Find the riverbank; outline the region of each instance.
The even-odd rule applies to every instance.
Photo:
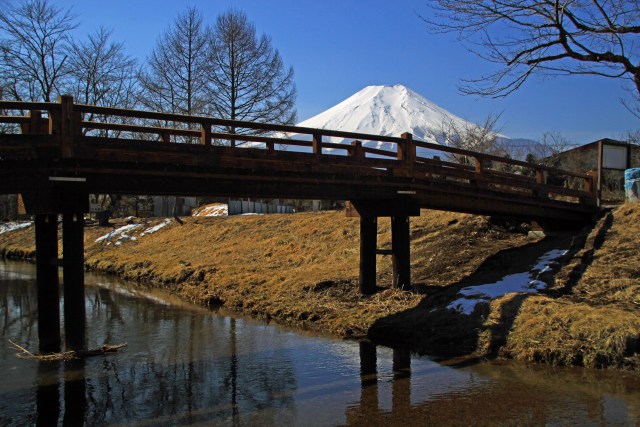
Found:
[[[578,234],[532,240],[519,225],[492,221],[484,217],[426,210],[411,222],[412,258],[412,279],[421,293],[410,293],[391,289],[391,260],[380,255],[378,273],[379,293],[368,297],[357,293],[358,265],[358,221],[339,212],[305,214],[199,218],[185,218],[183,226],[172,220],[117,220],[108,228],[87,226],[85,240],[87,268],[162,287],[200,304],[222,304],[233,310],[258,317],[353,338],[369,337],[378,341],[409,345],[415,351],[448,356],[470,354],[486,357],[504,356],[527,361],[600,367],[611,366],[637,368],[640,337],[638,250],[634,240],[640,217],[640,209],[626,205],[601,221],[594,229]],[[479,302],[467,313],[451,305],[471,286],[489,283],[529,269],[540,257],[556,249],[569,251],[553,260],[544,271],[533,271],[533,278],[549,285],[543,293],[511,293],[488,303]],[[27,258],[34,256],[33,227],[0,233],[0,256]],[[390,247],[390,223],[383,219],[379,224],[378,247]]]

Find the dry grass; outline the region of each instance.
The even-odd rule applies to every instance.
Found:
[[[640,310],[640,209],[640,204],[628,204],[620,207],[613,213],[611,225],[603,242],[596,242],[597,247],[592,260],[579,283],[573,289],[575,295],[587,301],[592,301],[598,304],[613,304],[625,306],[626,308]]]
[[[634,354],[640,351],[640,314],[613,307],[603,306],[596,307],[580,302],[576,303],[565,299],[556,300],[542,296],[532,296],[525,300],[515,320],[513,331],[509,334],[504,353],[522,360],[564,365],[576,365],[594,368],[613,366],[621,366],[638,363]]]
[[[524,235],[508,231],[508,227],[495,225],[485,217],[424,210],[421,217],[411,219],[412,279],[426,291],[426,296],[390,289],[392,263],[388,257],[378,256],[378,293],[372,296],[360,296],[357,289],[359,241],[358,219],[346,218],[342,212],[284,215],[200,218],[187,218],[182,226],[174,221],[154,234],[140,236],[141,231],[165,220],[153,220],[128,233],[138,239],[116,243],[116,237],[95,243],[95,239],[126,223],[115,221],[112,228],[86,227],[85,242],[87,268],[162,286],[190,300],[204,304],[222,304],[234,310],[262,318],[330,332],[345,337],[361,337],[374,332],[412,344],[415,350],[448,352],[453,349],[490,356],[502,355],[522,360],[593,367],[614,366],[639,366],[640,316],[638,312],[640,293],[640,253],[635,242],[640,230],[640,206],[623,206],[604,219],[588,235],[575,236],[574,250],[558,273],[545,278],[556,285],[547,295],[510,294],[466,316],[445,309],[458,288],[476,280],[491,280],[538,258],[532,254],[555,244],[554,239],[535,245]],[[33,229],[24,229],[0,235],[0,253],[28,257],[33,255]],[[389,248],[391,239],[389,219],[379,220],[378,247]]]
[[[34,231],[33,227],[29,227],[1,234],[0,235],[0,258],[8,259],[35,260],[35,248]]]

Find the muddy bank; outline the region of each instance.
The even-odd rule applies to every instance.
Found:
[[[631,244],[624,256],[625,266],[613,261],[630,225],[638,222],[640,213],[627,206],[581,235],[563,235],[534,241],[516,224],[470,215],[428,211],[411,221],[412,277],[420,293],[402,292],[391,288],[391,259],[378,257],[378,294],[366,298],[357,293],[358,265],[358,222],[339,212],[308,214],[202,218],[187,218],[182,226],[172,220],[114,220],[111,228],[86,227],[86,268],[166,288],[201,304],[222,304],[234,310],[267,320],[271,319],[306,328],[322,330],[345,337],[369,337],[376,340],[410,345],[415,351],[451,356],[471,353],[483,357],[504,356],[523,360],[594,367],[614,366],[638,367],[637,347],[640,328],[638,309],[638,252]],[[542,272],[535,273],[535,280],[550,285],[541,293],[517,293],[476,305],[467,313],[449,305],[467,288],[495,280],[530,267],[541,255],[560,248],[569,251]],[[33,227],[0,234],[0,255],[7,257],[33,257]],[[379,224],[378,248],[390,247],[390,223],[384,219]]]

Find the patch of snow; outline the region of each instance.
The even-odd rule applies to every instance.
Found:
[[[2,234],[13,231],[29,227],[33,225],[33,222],[29,221],[27,222],[9,222],[0,224],[0,234]]]
[[[118,237],[116,245],[121,244],[122,241],[127,240],[135,240],[135,237],[129,235],[126,233],[142,226],[141,224],[129,224],[114,230],[96,239],[95,242],[99,243],[105,240],[109,240],[115,237]]]
[[[550,268],[550,264],[555,260],[566,254],[567,250],[558,250],[556,249],[548,252],[538,259],[536,264],[530,271],[509,275],[495,283],[466,287],[460,290],[459,294],[463,295],[449,304],[447,308],[455,310],[468,315],[472,313],[477,303],[482,302],[489,302],[510,293],[516,292],[535,293],[545,288],[547,284],[534,278],[546,271]]]
[[[199,217],[209,217],[228,216],[228,204],[222,204],[216,203],[204,206],[203,206],[193,212],[192,216]]]
[[[171,223],[171,219],[167,218],[161,223],[153,227],[148,228],[141,233],[140,235],[141,237],[148,234],[152,234],[158,231]]]

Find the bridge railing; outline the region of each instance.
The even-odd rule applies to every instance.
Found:
[[[260,149],[274,153],[291,149],[312,154],[316,160],[329,162],[338,155],[351,157],[353,163],[379,168],[381,164],[390,169],[397,175],[417,178],[426,177],[446,183],[464,184],[509,193],[523,194],[589,204],[596,204],[595,180],[593,175],[558,169],[507,158],[416,140],[408,133],[395,137],[284,125],[222,119],[209,117],[74,104],[72,97],[64,96],[57,103],[0,101],[0,125],[5,126],[4,132],[59,135],[63,152],[73,152],[73,146],[86,138],[110,138],[158,141],[162,143],[195,143],[207,146],[221,145],[237,149]],[[331,142],[335,138],[352,142],[350,144]],[[382,145],[390,149],[375,148],[370,145]],[[394,162],[375,162],[385,158]],[[10,111],[16,115],[5,115]]]

